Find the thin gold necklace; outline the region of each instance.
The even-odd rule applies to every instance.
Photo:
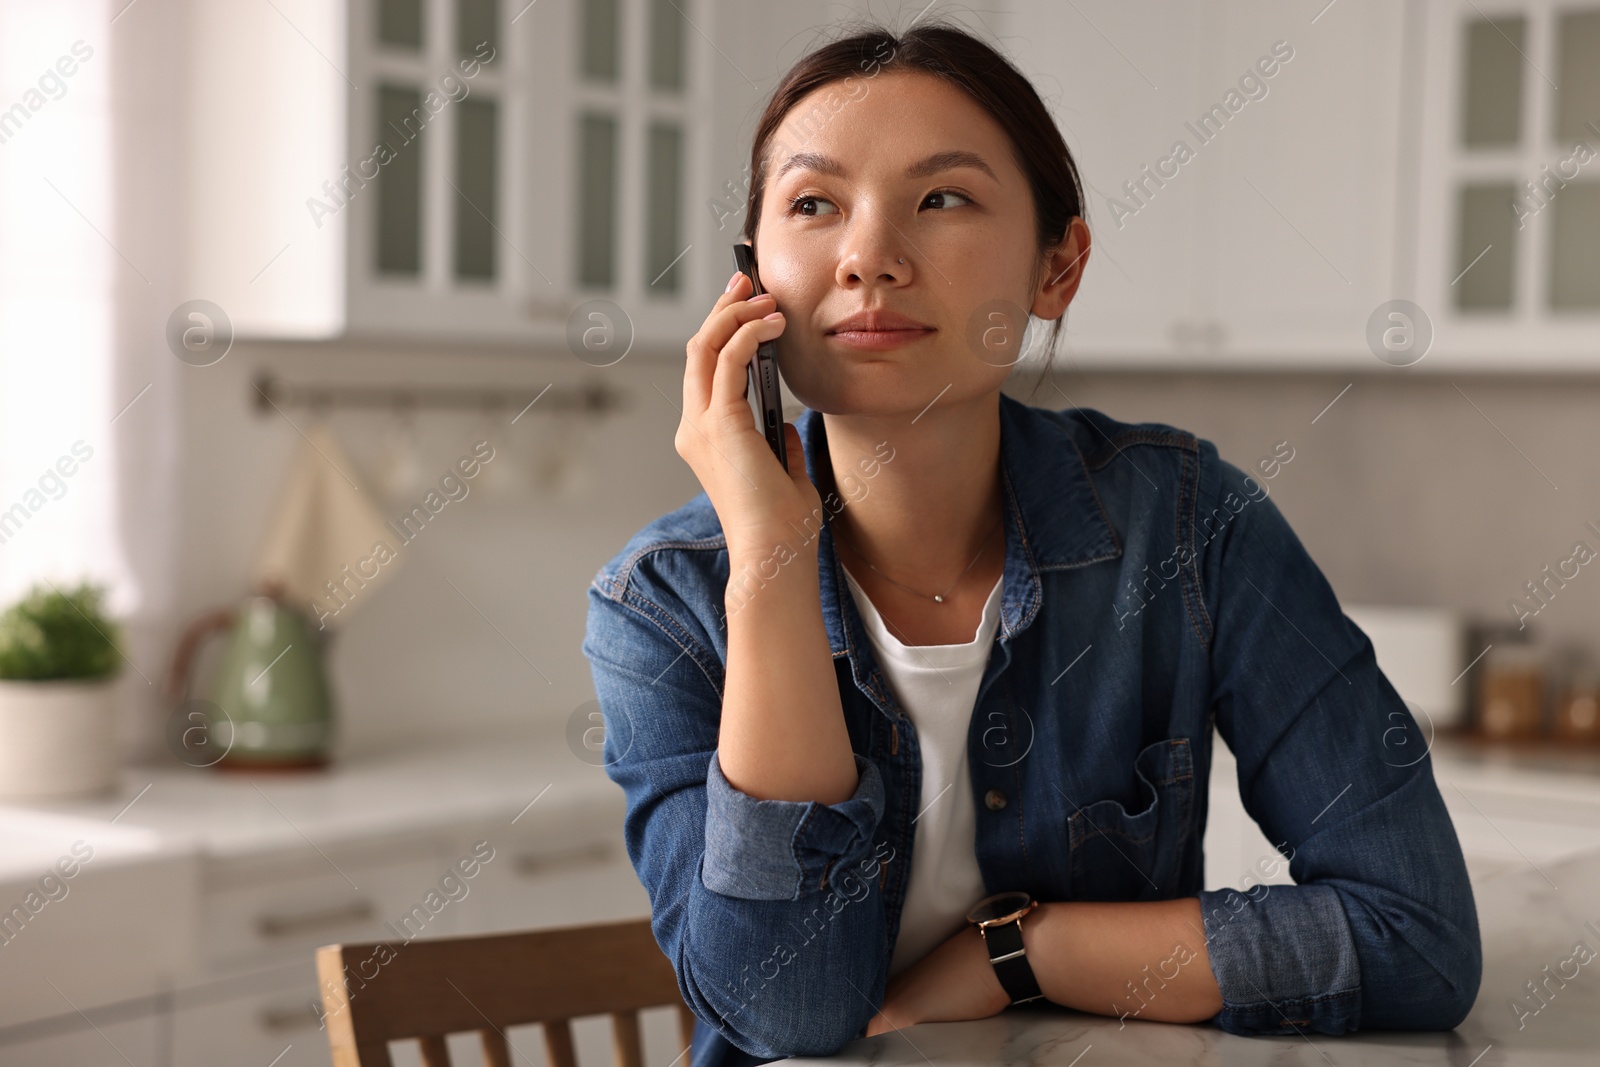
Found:
[[[986,549],[990,541],[1003,524],[1004,520],[1003,515],[1001,519],[986,537],[978,552],[969,563],[945,591],[939,594],[926,594],[905,585],[888,576],[869,561],[851,545],[847,545],[852,553],[885,580],[919,596],[941,604],[946,603],[945,598],[976,563]],[[845,543],[836,530],[835,531],[836,543]]]

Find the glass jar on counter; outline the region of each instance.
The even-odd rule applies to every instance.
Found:
[[[1542,647],[1527,643],[1496,643],[1484,655],[1477,693],[1476,725],[1482,737],[1493,740],[1524,740],[1537,739],[1545,734],[1545,695],[1547,671],[1547,655]]]

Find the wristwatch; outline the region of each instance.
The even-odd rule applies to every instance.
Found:
[[[1025,953],[1021,923],[1022,918],[1038,905],[1027,892],[1011,891],[992,895],[976,903],[968,913],[968,920],[977,926],[983,938],[997,977],[1014,1005],[1036,1000],[1043,997]]]

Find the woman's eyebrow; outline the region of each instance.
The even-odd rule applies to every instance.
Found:
[[[933,154],[910,165],[904,174],[909,178],[927,177],[946,170],[964,167],[976,168],[987,174],[993,180],[1000,181],[994,171],[980,155],[966,150],[949,150]],[[844,167],[837,159],[815,152],[801,151],[789,157],[775,176],[774,181],[792,170],[803,168],[838,177],[844,176]]]

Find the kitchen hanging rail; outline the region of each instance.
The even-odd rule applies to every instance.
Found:
[[[270,374],[257,374],[251,382],[251,393],[257,415],[264,415],[286,407],[322,409],[339,408],[387,408],[398,412],[432,409],[476,410],[509,409],[520,412],[559,411],[609,412],[625,406],[623,391],[598,382],[573,387],[548,385],[540,389],[518,388],[419,386],[378,386],[326,383],[307,384],[285,382]]]

